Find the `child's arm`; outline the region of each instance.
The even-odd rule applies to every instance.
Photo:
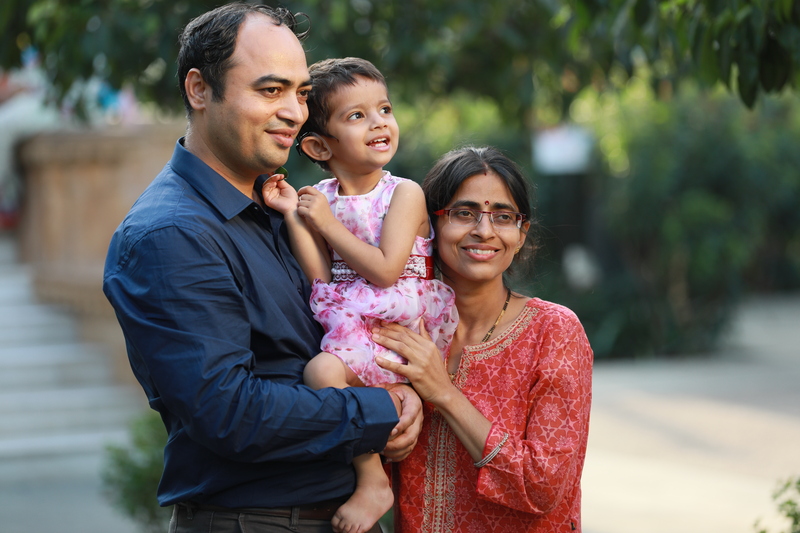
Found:
[[[298,213],[298,195],[294,188],[283,179],[274,176],[265,182],[262,188],[262,193],[265,204],[283,214],[286,222],[292,252],[309,281],[319,278],[327,283],[331,281],[331,261],[325,241],[316,231],[312,229]]]
[[[401,275],[410,255],[416,235],[428,236],[430,231],[425,205],[424,195],[419,185],[408,180],[399,184],[394,191],[390,206],[382,226],[380,246],[376,247],[362,241],[354,235],[334,217],[326,201],[327,213],[321,207],[316,195],[324,196],[320,192],[310,188],[303,188],[299,192],[303,198],[299,204],[298,212],[327,242],[352,269],[372,283],[380,287],[388,287],[394,284]]]

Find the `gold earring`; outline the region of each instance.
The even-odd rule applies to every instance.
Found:
[[[521,248],[522,247],[517,247],[514,253],[515,255],[519,253]]]

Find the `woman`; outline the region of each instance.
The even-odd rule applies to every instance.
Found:
[[[435,164],[423,183],[428,211],[435,225],[438,265],[443,279],[455,292],[459,323],[445,362],[426,335],[418,335],[393,323],[374,330],[374,340],[408,358],[407,366],[377,358],[380,366],[408,377],[425,403],[425,420],[416,449],[394,471],[397,504],[395,510],[396,533],[479,532],[545,532],[580,531],[580,479],[585,456],[591,397],[592,352],[577,316],[563,306],[512,292],[502,277],[512,264],[536,248],[529,235],[531,212],[527,182],[517,166],[496,149],[468,147],[448,153]]]

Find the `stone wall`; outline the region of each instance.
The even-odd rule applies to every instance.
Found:
[[[19,228],[20,258],[33,269],[37,294],[41,300],[66,306],[74,311],[80,320],[82,336],[85,340],[104,343],[110,348],[118,380],[133,381],[125,352],[124,341],[112,309],[102,292],[102,272],[109,241],[114,231],[136,199],[171,157],[175,142],[184,133],[185,123],[166,125],[147,125],[80,131],[65,131],[42,134],[28,140],[19,149],[25,184],[25,194]]]

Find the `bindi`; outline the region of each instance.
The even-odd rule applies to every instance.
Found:
[[[487,201],[485,201],[485,205],[488,206],[490,205],[490,203],[487,199]]]

